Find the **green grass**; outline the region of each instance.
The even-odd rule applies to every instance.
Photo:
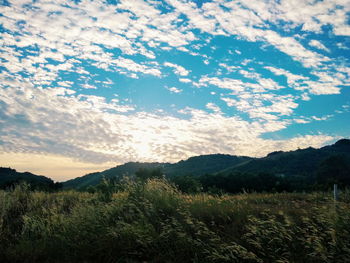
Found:
[[[123,191],[113,193],[107,189],[95,194],[70,191],[53,193],[31,192],[26,185],[21,185],[12,191],[0,191],[0,262],[350,262],[350,217],[349,192],[343,192],[335,205],[331,193],[295,193],[263,194],[251,193],[247,194],[214,196],[206,194],[184,195],[166,181],[158,180],[151,180],[144,184],[128,182],[122,187]]]

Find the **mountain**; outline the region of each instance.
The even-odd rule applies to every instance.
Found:
[[[100,172],[92,173],[63,182],[63,188],[70,189],[83,189],[89,186],[93,186],[99,184],[103,177],[108,178],[120,178],[124,176],[133,176],[137,170],[144,168],[147,169],[151,169],[161,167],[166,164],[156,163],[148,163],[131,162]]]
[[[98,185],[103,177],[110,178],[120,178],[124,176],[133,176],[136,171],[142,168],[150,169],[157,168],[161,168],[163,172],[166,176],[187,175],[199,176],[208,173],[215,173],[232,166],[251,160],[253,158],[218,154],[213,154],[209,155],[203,155],[189,158],[189,159],[180,161],[174,164],[168,163],[148,163],[130,162],[104,171],[90,174],[67,181],[62,184],[64,188],[68,188],[82,189],[91,186]]]
[[[25,182],[31,185],[31,187],[35,189],[46,190],[51,190],[56,189],[59,185],[60,184],[55,184],[51,179],[44,176],[41,176],[37,175],[27,172],[22,173],[10,168],[0,167],[0,189],[5,189],[9,187],[11,187],[19,183],[20,182]]]
[[[299,149],[294,151],[282,152],[284,151],[273,152],[262,158],[251,159],[251,160],[243,164],[234,166],[220,172],[226,174],[235,172],[256,173],[260,173],[265,172],[273,174],[294,175],[305,175],[314,173],[324,161],[333,156],[340,156],[350,163],[350,140],[346,139],[341,139],[334,144],[317,149],[311,147],[304,149]]]
[[[334,144],[317,149],[311,147],[287,152],[279,151],[273,152],[262,158],[254,158],[242,156],[236,156],[221,154],[216,154],[196,156],[176,163],[148,163],[130,162],[101,172],[93,173],[64,182],[62,187],[67,188],[83,189],[89,186],[97,185],[103,177],[110,178],[120,178],[124,176],[133,176],[137,170],[144,168],[148,169],[161,168],[164,174],[169,177],[184,175],[200,176],[207,174],[231,174],[236,172],[247,173],[262,173],[264,172],[277,175],[301,175],[312,176],[317,171],[324,161],[333,156],[339,156],[350,164],[350,140],[346,139],[341,139]]]

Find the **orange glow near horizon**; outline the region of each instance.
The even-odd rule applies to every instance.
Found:
[[[59,182],[64,181],[85,175],[85,174],[104,170],[118,165],[118,163],[107,163],[97,164],[87,163],[76,161],[70,158],[52,155],[46,155],[27,153],[2,153],[0,156],[0,167],[9,167],[15,169],[19,172],[30,172],[37,175],[42,175],[50,178],[54,180]]]

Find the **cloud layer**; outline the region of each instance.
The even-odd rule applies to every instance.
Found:
[[[245,1],[211,1],[200,4],[190,1],[175,0],[167,1],[122,0],[114,4],[109,1],[93,1],[17,0],[2,3],[1,27],[0,106],[0,148],[4,155],[27,154],[66,157],[81,163],[101,165],[131,161],[177,161],[197,154],[220,153],[255,156],[262,156],[273,150],[286,150],[310,146],[318,147],[343,135],[319,128],[316,124],[348,115],[350,72],[348,51],[350,47],[350,29],[349,22],[350,2],[346,0],[318,1]],[[326,110],[312,101],[321,101],[320,97],[329,99],[330,105]],[[308,131],[295,132],[295,127],[310,125]]]

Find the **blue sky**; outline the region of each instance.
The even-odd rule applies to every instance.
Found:
[[[1,165],[48,175],[57,180],[62,180],[130,161],[151,161],[174,162],[199,154],[224,153],[237,155],[262,156],[274,150],[291,150],[310,146],[320,147],[343,137],[349,137],[350,129],[350,24],[350,0],[314,1],[291,0],[269,1],[252,0],[234,1],[131,0],[117,1],[33,1],[2,1],[0,20],[1,43],[0,86],[0,151]]]

